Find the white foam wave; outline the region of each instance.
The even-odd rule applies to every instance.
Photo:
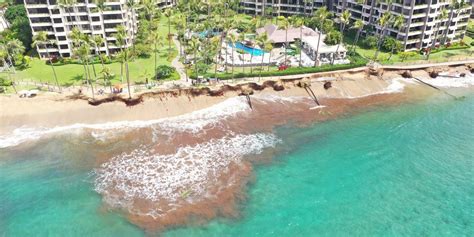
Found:
[[[422,81],[424,81],[435,86],[440,87],[452,88],[457,87],[457,88],[474,86],[474,75],[470,74],[468,74],[464,77],[460,77],[456,78],[452,77],[448,77],[438,76],[437,78],[433,79],[426,79]]]
[[[242,158],[247,155],[260,153],[266,148],[275,146],[280,140],[272,134],[253,134],[249,135],[239,135],[217,139],[213,139],[207,142],[193,146],[180,147],[175,154],[166,155],[154,154],[144,147],[135,150],[129,154],[123,154],[113,158],[96,170],[95,190],[104,196],[104,200],[111,206],[125,208],[132,212],[130,204],[132,200],[143,199],[154,202],[159,201],[165,201],[172,205],[178,201],[185,199],[190,202],[206,196],[210,184],[216,184],[218,177],[227,170],[231,162],[240,162]]]
[[[391,80],[390,79],[390,84],[382,90],[377,92],[364,94],[365,95],[355,96],[343,96],[346,98],[353,99],[362,98],[375,95],[382,94],[399,93],[403,92],[406,85],[406,84],[410,84],[412,83],[408,80],[403,78],[395,78]]]
[[[90,134],[97,139],[102,140],[109,135],[119,129],[130,129],[148,127],[155,125],[159,126],[165,132],[182,131],[197,132],[206,126],[217,123],[221,120],[235,115],[239,113],[244,112],[250,109],[244,99],[239,97],[234,97],[207,108],[179,116],[164,119],[150,120],[123,121],[94,124],[88,124],[80,123],[64,126],[57,126],[52,128],[44,127],[39,127],[33,128],[27,127],[23,127],[15,129],[10,134],[0,135],[0,148],[4,148],[18,145],[25,142],[39,139],[46,136],[59,133],[70,132],[81,132],[87,129],[96,131]]]

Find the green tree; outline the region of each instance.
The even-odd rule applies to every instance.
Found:
[[[395,39],[396,42],[391,45],[392,46],[390,50],[390,55],[388,59],[389,61],[393,55],[395,50],[400,44],[398,41],[398,37],[399,33],[403,27],[405,23],[405,20],[403,16],[402,15],[398,15],[394,20],[393,25],[394,28],[397,29],[397,35]]]
[[[262,50],[265,50],[265,46],[268,44],[272,44],[271,43],[266,32],[264,32],[258,36],[256,41],[259,46]],[[261,59],[259,75],[259,80],[261,79],[261,75],[263,70],[264,58],[265,52],[263,52],[262,56],[261,54]]]
[[[296,17],[292,18],[292,24],[296,27],[300,29],[300,38],[299,43],[298,45],[300,49],[299,60],[299,65],[301,68],[302,64],[303,44],[303,27],[305,22],[303,18],[301,17]],[[305,5],[306,7],[306,2]]]
[[[167,18],[168,26],[168,32],[167,36],[168,46],[168,57],[170,57],[171,53],[171,45],[172,37],[173,37],[171,33],[171,18],[173,14],[173,12],[171,8],[167,8],[164,13],[164,14]]]
[[[101,14],[100,15],[101,23],[101,27],[105,27],[104,19],[104,15],[103,12],[108,8],[106,5],[106,0],[94,0],[92,1],[96,4],[97,8]],[[105,29],[102,33],[102,36],[105,41],[104,41],[106,49],[106,54],[110,54],[109,44],[107,40],[106,39],[106,34]]]
[[[235,64],[234,60],[235,44],[238,40],[238,36],[235,36],[237,35],[230,33],[232,34],[227,34],[227,41],[231,44],[232,52],[232,56],[231,54],[232,60],[232,69],[231,73],[232,75],[232,79],[234,79],[234,70]],[[227,54],[226,56],[226,61],[227,59]],[[227,53],[227,50],[226,51]],[[227,65],[227,62],[226,63]]]
[[[163,36],[161,35],[160,34],[158,30],[153,30],[149,35],[149,41],[153,44],[154,60],[154,69],[155,77],[157,74],[157,62],[158,46],[162,46],[163,44]]]
[[[90,52],[90,45],[89,45],[85,42],[83,42],[76,47],[74,53],[81,59],[83,66],[84,70],[84,74],[87,82],[91,88],[92,96],[93,100],[95,98],[95,94],[94,89],[92,78],[89,72],[88,67]]]
[[[278,18],[279,24],[279,28],[283,30],[285,30],[285,45],[284,60],[285,58],[284,64],[287,64],[287,59],[288,41],[288,31],[291,26],[289,19],[283,16],[279,16]]]
[[[386,30],[389,25],[391,21],[392,16],[390,12],[385,12],[379,20],[379,24],[382,28],[378,38],[377,47],[374,56],[374,61],[376,61],[378,57],[382,43],[384,40],[386,32]]]
[[[10,81],[13,88],[15,92],[16,93],[17,93],[16,86],[15,88],[15,83],[11,77],[11,75],[10,68],[14,66],[8,66],[8,65],[5,59],[9,57],[8,51],[6,47],[4,45],[0,45],[0,61],[2,65],[4,65],[5,68],[7,68],[9,69],[4,71],[7,73],[9,81]]]
[[[350,20],[351,14],[349,11],[350,10],[345,10],[341,15],[339,19],[341,27],[341,31],[340,38],[339,42],[336,48],[335,54],[332,58],[331,64],[333,65],[337,56],[339,52],[340,45],[343,44],[344,33],[346,25],[348,25]]]
[[[353,43],[352,47],[350,51],[355,51],[355,48],[359,40],[360,36],[361,33],[364,27],[364,21],[359,19],[355,21],[352,28],[353,28],[357,30],[356,37]]]
[[[53,72],[55,80],[60,93],[62,91],[61,87],[60,87],[56,72],[52,62],[48,48],[47,44],[54,44],[54,42],[48,39],[48,37],[47,32],[43,31],[39,31],[33,38],[33,47],[37,47],[38,49],[42,47],[44,47],[45,50],[48,58],[49,63]],[[41,58],[41,56],[39,52],[38,53],[40,60]]]
[[[116,39],[116,46],[120,48],[120,52],[122,53],[127,44],[127,35],[125,27],[122,25],[118,25],[116,28],[117,32],[113,35]],[[124,60],[124,54],[120,54],[119,60],[121,64],[121,82],[123,82],[123,73],[124,69],[123,69],[125,61]]]
[[[434,37],[434,39],[432,39],[432,43],[427,53],[426,59],[428,60],[430,56],[431,52],[435,47],[436,43],[438,40],[438,35],[441,25],[441,24],[444,20],[448,18],[448,12],[444,7],[439,14],[438,17],[438,21]]]
[[[8,58],[9,62],[12,67],[14,74],[15,72],[15,63],[17,62],[14,62],[13,58],[18,58],[18,56],[20,56],[25,52],[25,48],[20,40],[16,39],[12,39],[12,40],[7,41],[6,46]]]
[[[317,23],[318,31],[319,29],[318,35],[318,39],[317,46],[315,54],[315,61],[314,66],[316,67],[318,63],[319,59],[318,57],[320,45],[321,37],[321,35],[324,31],[325,33],[329,32],[327,27],[324,27],[324,23],[328,20],[327,18],[331,15],[330,13],[325,6],[320,8],[315,12],[315,16],[313,18]],[[330,24],[332,29],[332,21],[329,21],[329,26]]]

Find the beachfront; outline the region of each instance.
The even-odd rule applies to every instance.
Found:
[[[363,3],[337,4],[336,9],[304,4],[301,15],[284,8],[253,7],[263,15],[248,15],[248,1],[111,1],[73,2],[26,0],[24,4],[6,3],[11,28],[0,36],[0,236],[277,236],[392,236],[464,236],[474,232],[472,222],[472,171],[474,103],[474,67],[472,35],[466,34],[468,7],[457,3],[426,4],[422,1],[410,2],[413,12],[405,11],[409,3],[376,2],[374,11],[358,14],[357,7],[368,10]],[[423,13],[430,18],[429,31],[417,32]],[[423,35],[419,43],[410,38],[413,33]],[[23,29],[31,29],[33,34],[25,38]]]

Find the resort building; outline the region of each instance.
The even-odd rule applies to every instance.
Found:
[[[390,11],[394,16],[401,15],[405,18],[405,24],[400,30],[392,28],[387,29],[387,35],[396,38],[401,42],[405,50],[417,50],[431,46],[436,35],[437,40],[436,44],[444,44],[445,32],[447,36],[447,42],[456,42],[461,40],[465,35],[471,11],[471,7],[468,3],[458,9],[451,11],[449,5],[451,1],[431,0],[408,0],[394,1],[390,7],[383,1],[364,1],[364,3],[359,3],[355,0],[338,1],[335,9],[338,16],[346,9],[350,11],[353,20],[362,19],[368,25],[375,25],[375,31],[380,32],[383,28],[377,24],[380,18],[385,12]],[[449,17],[446,19],[440,19],[440,13],[445,7],[449,12]],[[439,33],[436,32],[439,25]]]
[[[266,33],[268,37],[268,40],[272,42],[276,46],[282,46],[285,42],[292,43],[301,38],[301,36],[305,37],[312,36],[316,36],[317,34],[315,31],[305,26],[296,28],[292,27],[287,30],[279,29],[277,25],[270,24],[256,30],[256,32],[258,35]]]
[[[390,28],[387,31],[390,36],[398,39],[402,43],[404,50],[416,50],[430,46],[435,37],[438,24],[441,24],[439,29],[437,43],[444,43],[444,33],[447,32],[447,42],[456,42],[463,38],[466,32],[468,21],[471,14],[471,4],[466,4],[459,9],[452,11],[448,19],[439,20],[440,11],[444,8],[450,9],[449,5],[451,1],[433,0],[400,0],[393,3],[390,10],[393,15],[403,15],[406,20],[406,24],[401,30]],[[284,16],[310,14],[318,8],[324,6],[339,15],[346,9],[350,11],[353,20],[362,19],[367,25],[372,24],[376,25],[375,32],[381,32],[381,27],[377,25],[379,19],[385,11],[389,11],[387,4],[382,1],[367,0],[360,3],[356,0],[247,0],[241,0],[241,5],[244,13],[255,15],[269,15],[268,10],[275,16]],[[451,23],[449,27],[447,25],[449,21]]]
[[[9,27],[9,23],[8,22],[5,18],[4,16],[5,10],[5,9],[0,8],[0,32],[2,32]]]
[[[241,6],[244,13],[252,15],[267,15],[271,14],[274,16],[286,16],[298,14],[299,15],[310,14],[316,9],[323,6],[327,6],[330,10],[333,5],[333,0],[241,0]]]
[[[122,47],[130,47],[138,30],[137,26],[138,20],[136,11],[127,7],[127,0],[108,0],[104,1],[105,9],[99,9],[95,3],[97,1],[87,0],[78,0],[75,4],[69,5],[61,4],[56,0],[24,0],[33,35],[41,31],[47,32],[51,43],[47,44],[47,50],[43,47],[36,48],[42,58],[47,57],[47,53],[54,56],[69,57],[73,54],[72,42],[70,38],[71,31],[75,26],[82,32],[89,35],[100,35],[107,41],[99,49],[100,52],[108,55],[113,54],[118,51]],[[127,33],[126,45],[118,45],[114,36],[117,31],[116,28],[120,25],[124,26]],[[162,8],[169,7],[176,3],[176,0],[156,0],[157,7]],[[91,47],[91,51],[95,54],[95,47]]]

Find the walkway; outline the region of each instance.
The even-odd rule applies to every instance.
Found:
[[[178,51],[178,53],[176,57],[172,60],[171,65],[171,66],[175,68],[177,72],[180,76],[180,83],[189,84],[191,84],[191,82],[186,80],[185,66],[179,61],[180,57],[180,43],[176,38],[176,36],[174,36],[173,39],[173,41]]]
[[[404,70],[423,69],[432,67],[447,66],[453,66],[467,64],[474,64],[474,59],[470,59],[472,60],[453,61],[438,63],[419,64],[411,65],[392,65],[382,65],[381,68],[385,69],[400,70]]]

